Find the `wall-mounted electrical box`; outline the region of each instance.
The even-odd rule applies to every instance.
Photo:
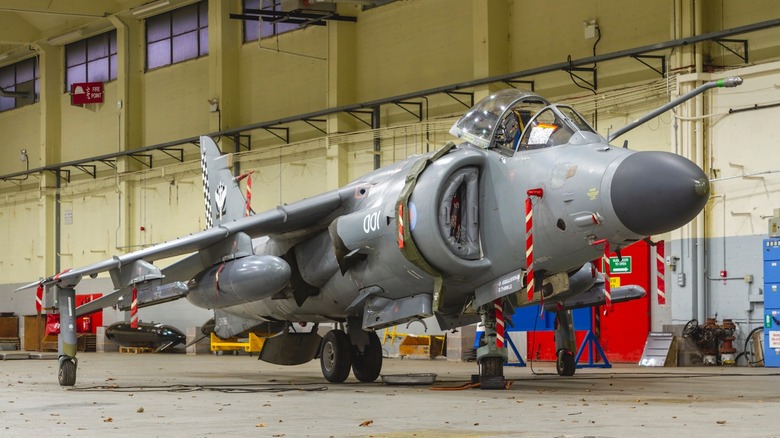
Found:
[[[770,238],[764,240],[763,250],[764,270],[764,367],[780,367],[780,238]]]

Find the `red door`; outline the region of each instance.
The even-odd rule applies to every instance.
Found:
[[[600,317],[600,342],[608,359],[612,362],[638,362],[642,355],[647,337],[650,330],[650,298],[651,293],[650,270],[650,245],[643,240],[628,247],[621,251],[622,259],[616,268],[613,261],[613,268],[616,272],[610,274],[612,287],[631,285],[637,285],[645,289],[646,293],[644,297],[630,301],[616,304],[604,315],[602,310]],[[617,257],[613,252],[610,257]]]

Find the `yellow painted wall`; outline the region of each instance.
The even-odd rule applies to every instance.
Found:
[[[143,78],[143,89],[142,94],[144,146],[151,145],[204,134],[209,131],[209,97],[208,59],[204,57],[145,72]]]
[[[71,97],[69,92],[62,94],[61,99],[62,154],[61,159],[65,162],[116,152],[119,150],[118,135],[119,114],[116,104],[116,80],[104,84],[104,100],[103,104],[71,105]]]
[[[27,165],[19,160],[21,149],[27,149],[30,169],[43,166],[39,146],[40,142],[39,129],[40,120],[38,112],[39,108],[38,103],[7,111],[0,112],[0,132],[3,138],[0,148],[3,158],[0,162],[0,174],[7,174],[24,171]]]
[[[593,49],[596,39],[586,39],[584,22],[595,19],[601,31],[601,38],[596,47],[596,55],[672,40],[672,3],[668,1],[655,1],[633,2],[629,5],[622,0],[587,0],[581,1],[553,0],[542,2],[527,0],[511,1],[510,32],[510,71],[518,71],[553,64],[566,62],[569,55],[574,60],[593,56]],[[617,84],[659,77],[637,61],[629,60],[604,62],[598,65],[599,88],[606,88]],[[577,88],[572,87],[572,81],[565,71],[545,76],[537,81],[537,89],[549,96],[574,92]],[[593,78],[587,73],[577,73],[589,81]]]
[[[720,2],[707,2],[703,12],[703,32],[710,32],[724,28],[730,28],[748,25],[758,22],[775,19],[780,15],[780,3],[770,0],[754,0],[747,4],[743,1],[735,0],[724,0]],[[780,57],[780,49],[776,43],[780,37],[780,29],[775,28],[749,34],[750,41],[748,45],[750,62],[761,60],[776,59]],[[722,65],[727,62],[739,62],[738,58],[726,49],[714,43],[709,43],[707,48],[711,63],[718,65]],[[732,43],[725,43],[729,48],[743,54],[743,48],[740,44]],[[742,39],[749,35],[737,35],[733,39]]]
[[[406,0],[359,12],[354,28],[354,65],[338,65],[354,75],[353,90],[328,90],[334,59],[329,61],[332,26],[312,27],[241,46],[236,67],[239,84],[238,120],[241,125],[276,119],[327,108],[330,97],[338,91],[340,106],[352,95],[357,103],[474,79],[476,51],[482,42],[475,38],[475,26],[485,25],[474,18],[475,0]],[[115,179],[74,181],[63,190],[63,209],[71,208],[75,223],[63,227],[63,266],[89,263],[129,248],[116,249],[116,229],[132,226],[130,246],[157,243],[204,227],[198,166],[184,171],[169,169],[163,177],[160,167],[134,179],[123,199],[132,199],[131,225],[123,223]],[[592,55],[593,40],[584,39],[584,20],[596,19],[603,32],[597,55],[672,39],[672,1],[548,0],[550,1],[507,0],[507,66],[512,72]],[[141,108],[140,122],[130,127],[143,144],[128,144],[128,149],[204,134],[214,122],[207,101],[214,86],[208,72],[218,51],[205,57],[147,72],[129,86],[125,110]],[[329,163],[323,141],[307,141],[280,148],[282,142],[263,130],[252,131],[252,151],[241,154],[242,170],[255,170],[254,208],[259,211],[329,190],[327,170]],[[106,104],[87,108],[71,107],[67,93],[60,96],[62,161],[114,152],[118,148],[117,81],[106,84]],[[735,172],[729,161],[744,163],[746,168],[761,170],[772,152],[768,125],[749,125],[754,120],[773,120],[774,110],[733,116],[734,126],[723,120],[706,133],[717,158],[712,166]],[[27,246],[31,238],[42,240],[37,183],[20,190],[11,183],[1,184],[0,204],[0,244]],[[32,167],[40,166],[41,126],[38,104],[0,114],[0,131],[4,136],[0,174],[23,170],[16,158],[19,149],[27,147]],[[780,3],[768,0],[706,2],[703,12],[704,31],[738,26],[780,16]],[[727,216],[727,227],[737,233],[762,232],[760,215],[778,200],[769,195],[778,188],[751,180],[732,183],[740,195],[728,200],[729,211],[751,211],[749,218]],[[435,129],[432,139],[399,130],[382,141],[382,164],[441,147],[449,139],[446,126]],[[599,63],[599,82],[602,90],[659,77],[635,60]],[[712,101],[720,107],[762,100],[780,100],[774,87],[778,72],[753,73],[748,82],[727,100]],[[41,275],[43,245],[36,240],[27,259],[8,253],[0,253],[0,266],[8,282],[29,280]],[[627,135],[631,148],[665,150],[673,148],[669,113]],[[349,180],[374,169],[371,138],[356,142],[339,144]],[[588,93],[574,87],[566,73],[558,72],[536,78],[537,91],[549,98]],[[654,98],[627,111],[600,113],[599,129],[604,135],[652,109],[660,101]],[[778,31],[766,31],[750,36],[753,61],[764,61],[779,54]],[[467,109],[445,95],[430,96],[427,114],[432,118],[460,114]],[[382,108],[383,127],[411,124],[414,117],[389,104]],[[292,142],[321,135],[313,128],[299,122],[290,125]],[[133,74],[144,71],[141,55],[128,68]],[[362,129],[368,128],[353,121],[340,125]],[[713,232],[724,228],[713,219]],[[223,141],[225,150],[232,150],[232,143]],[[746,133],[735,126],[752,126]]]
[[[97,182],[89,181],[73,184],[61,195],[61,231],[62,235],[61,244],[61,264],[63,269],[93,263],[110,257],[115,254],[116,230],[119,225],[117,216],[118,204],[116,189],[111,179],[104,179]],[[69,212],[72,219],[69,224],[66,218]]]
[[[357,72],[356,88],[358,101],[366,101],[473,79],[471,0],[428,0],[424,1],[401,1],[367,11],[360,15],[356,28],[356,44]]]
[[[200,172],[200,165],[187,172],[161,176],[157,171],[153,175],[141,176],[134,186],[134,194],[135,204],[132,209],[136,226],[133,232],[136,237],[133,245],[149,245],[174,239],[181,236],[205,229],[205,221]],[[135,250],[140,248],[131,248]]]
[[[301,114],[327,108],[328,32],[327,28],[315,26],[282,34],[277,37],[268,38],[243,44],[239,52],[238,75],[241,84],[239,94],[239,124],[245,125],[261,121],[275,120],[295,114]],[[291,125],[289,136],[291,143],[322,135],[319,131],[301,122]],[[251,132],[253,148],[265,145],[277,145],[282,141],[263,129]]]
[[[240,93],[240,121],[242,125],[260,121],[271,120],[326,108],[327,78],[327,27],[312,27],[282,34],[277,37],[250,42],[243,45],[240,51],[239,69]]]
[[[744,77],[745,81],[741,87],[734,89],[724,89],[712,94],[707,113],[718,115],[711,119],[713,123],[705,134],[712,139],[710,154],[712,158],[711,167],[718,179],[768,171],[780,172],[780,163],[777,158],[776,125],[773,121],[780,117],[780,108],[771,108],[728,114],[729,110],[772,104],[780,101],[780,91],[776,86],[780,72],[780,62],[761,66],[751,67],[733,72]],[[780,208],[780,173],[774,173],[747,178],[737,178],[713,182],[712,187],[713,198],[707,207],[708,236],[716,237],[727,236],[757,235],[767,233],[767,217],[772,216],[774,208]]]
[[[0,283],[20,282],[26,280],[34,280],[38,276],[30,277],[43,263],[43,244],[44,237],[38,232],[39,222],[39,210],[41,206],[37,199],[21,199],[11,203],[0,202],[0,248],[4,249],[0,254]]]

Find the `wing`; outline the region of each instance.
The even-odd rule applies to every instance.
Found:
[[[107,260],[48,277],[21,287],[17,290],[56,284],[65,287],[74,287],[85,275],[93,277],[102,272],[111,272],[117,289],[124,288],[128,284],[117,284],[118,274],[122,273],[123,267],[133,266],[138,261],[151,262],[170,257],[204,250],[220,243],[240,233],[244,233],[250,237],[259,237],[265,235],[298,232],[305,234],[309,230],[318,229],[338,215],[347,201],[354,198],[355,189],[349,185],[344,188],[299,201],[251,216],[220,224],[212,228],[192,234]]]

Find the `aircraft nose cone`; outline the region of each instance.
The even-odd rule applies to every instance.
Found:
[[[638,152],[629,156],[617,166],[611,185],[611,199],[615,213],[623,225],[631,231],[643,237],[662,233],[676,229],[692,220],[702,209],[708,200],[709,194],[709,180],[702,170],[688,159],[671,153],[670,152]]]

